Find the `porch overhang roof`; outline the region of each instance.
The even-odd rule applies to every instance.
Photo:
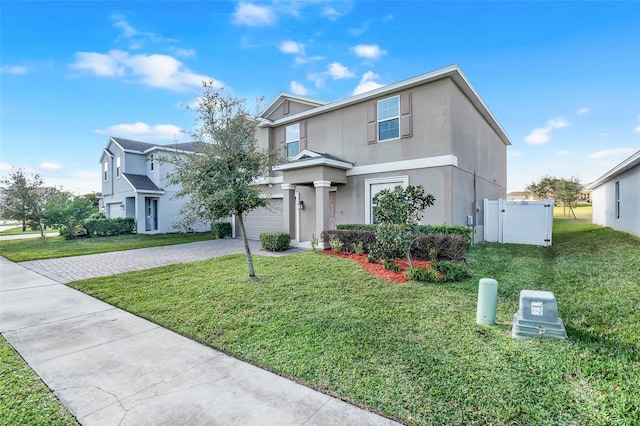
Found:
[[[294,157],[292,158],[290,162],[274,166],[273,170],[279,171],[292,170],[318,166],[326,166],[337,169],[345,170],[349,170],[353,168],[353,163],[340,159],[329,154],[323,154],[308,150],[304,150]]]

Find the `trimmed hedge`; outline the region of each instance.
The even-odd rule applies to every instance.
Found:
[[[430,260],[429,253],[432,248],[435,249],[438,260],[442,260],[463,261],[468,248],[468,242],[467,237],[459,234],[440,234],[431,234],[421,235],[412,247],[411,254],[412,258],[420,260]]]
[[[231,223],[225,222],[213,222],[211,225],[211,230],[213,238],[230,238],[232,235],[232,228]]]
[[[335,230],[322,231],[322,238],[328,240],[339,239],[343,246],[343,250],[347,252],[354,252],[356,246],[359,242],[363,243],[364,252],[368,253],[368,248],[370,244],[374,244],[376,240],[375,235],[375,231],[365,230],[348,230],[339,229]]]
[[[419,225],[418,228],[420,233],[427,234],[457,234],[466,236],[467,240],[471,245],[472,237],[472,231],[468,226],[454,225]],[[341,224],[336,226],[338,230],[348,230],[375,231],[378,225],[376,224]]]
[[[83,226],[89,236],[110,236],[134,233],[135,231],[135,222],[134,218],[128,217],[126,218],[91,218],[87,219],[83,222]]]
[[[260,241],[263,249],[269,251],[283,251],[288,249],[290,245],[291,238],[289,234],[285,232],[266,232],[261,234],[260,235]]]

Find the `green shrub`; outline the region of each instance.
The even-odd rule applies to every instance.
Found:
[[[283,251],[289,248],[290,244],[291,238],[289,234],[285,232],[266,232],[261,234],[260,235],[260,241],[263,249],[269,251]]]
[[[362,241],[357,242],[359,243],[353,244],[353,249],[356,255],[360,256],[364,254],[365,251],[364,244]]]
[[[405,270],[405,276],[409,279],[413,281],[424,282],[432,282],[430,283],[438,282],[439,278],[437,271],[432,268],[411,267]]]
[[[323,231],[321,237],[325,240],[339,239],[343,244],[344,249],[348,251],[354,248],[354,246],[360,242],[362,242],[364,251],[366,254],[368,251],[368,247],[376,241],[375,232],[367,230],[343,230],[339,229],[337,230],[327,230]]]
[[[310,244],[311,244],[312,251],[316,252],[318,245],[318,240],[314,233],[313,235],[312,233]]]
[[[331,248],[331,249],[333,253],[338,254],[342,252],[343,248],[343,244],[340,240],[339,238],[334,238],[329,240]]]
[[[466,253],[469,247],[467,237],[459,234],[429,234],[419,236],[416,242],[412,246],[411,254],[412,258],[422,260],[434,260],[433,256],[435,252],[437,260],[442,260],[463,261]]]
[[[384,259],[383,262],[383,267],[384,269],[396,272],[400,272],[400,267],[397,265],[393,259]]]
[[[338,230],[347,230],[368,231],[375,231],[378,225],[376,224],[340,224],[336,226]]]
[[[470,245],[472,240],[472,229],[466,226],[454,225],[418,225],[418,232],[422,234],[454,234],[461,235],[465,236],[467,240],[467,244]]]
[[[442,274],[441,281],[451,282],[455,282],[462,281],[466,279],[471,278],[473,274],[471,270],[465,263],[457,262],[446,261],[442,261],[434,264],[434,269],[435,269]]]
[[[134,233],[135,231],[135,219],[130,217],[124,218],[106,218],[91,218],[87,219],[83,222],[83,226],[89,236],[110,236]]]
[[[213,222],[211,225],[211,231],[214,238],[230,238],[232,235],[232,228],[231,223],[225,222]]]

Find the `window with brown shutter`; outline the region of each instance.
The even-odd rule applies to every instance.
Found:
[[[400,122],[401,138],[407,138],[412,136],[412,96],[411,92],[400,94]]]
[[[306,120],[299,122],[299,140],[300,144],[299,146],[300,151],[303,151],[307,149],[307,122]]]
[[[375,144],[377,141],[377,132],[376,125],[377,127],[376,110],[376,102],[370,102],[367,106],[367,144]]]

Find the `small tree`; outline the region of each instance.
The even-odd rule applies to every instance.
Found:
[[[560,179],[546,175],[541,178],[539,182],[533,182],[524,189],[529,194],[535,199],[548,199],[550,198],[555,200],[557,196],[559,181]]]
[[[579,198],[582,190],[582,186],[578,179],[574,177],[567,179],[562,179],[558,180],[557,191],[557,200],[563,203],[563,213],[568,206],[569,210],[569,216],[573,215],[574,219],[578,219],[577,218],[573,209]]]
[[[174,164],[174,171],[170,177],[170,182],[180,186],[176,196],[188,198],[181,211],[184,215],[183,226],[192,224],[204,219],[211,221],[236,215],[242,232],[248,266],[249,276],[254,277],[255,273],[245,228],[245,218],[247,213],[258,208],[267,206],[269,200],[261,197],[260,188],[254,183],[258,177],[267,175],[269,167],[275,160],[275,155],[257,148],[256,131],[258,121],[259,99],[254,115],[246,109],[245,100],[223,95],[214,87],[213,82],[204,82],[203,86],[204,90],[195,107],[187,107],[196,113],[195,129],[186,133],[194,139],[203,143],[195,155],[176,155],[167,160]]]
[[[405,189],[397,185],[393,190],[385,189],[377,193],[373,200],[376,205],[374,216],[379,225],[376,231],[376,239],[378,243],[378,251],[386,260],[385,265],[389,264],[393,257],[400,253],[404,253],[407,258],[407,262],[411,267],[411,249],[419,234],[417,226],[423,215],[424,209],[433,205],[436,198],[431,194],[426,194],[422,185],[414,186],[409,185]]]
[[[23,232],[26,231],[27,224],[36,224],[40,227],[41,235],[44,236],[43,228],[41,221],[45,196],[45,191],[42,187],[44,182],[42,177],[37,174],[32,175],[31,179],[27,178],[22,169],[12,169],[8,176],[0,181],[2,186],[2,195],[0,198],[0,216],[5,219],[10,219],[20,221],[22,225]]]

